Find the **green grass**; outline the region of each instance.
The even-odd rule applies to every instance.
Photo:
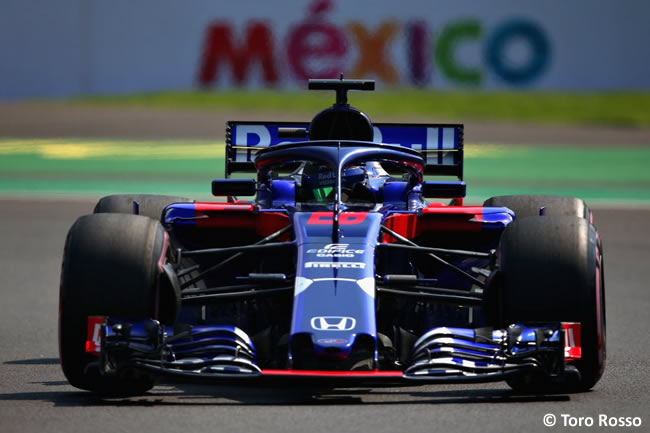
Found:
[[[351,92],[349,99],[353,105],[374,116],[422,116],[437,120],[452,119],[564,124],[650,127],[650,92],[640,93],[623,92],[581,93],[501,92],[447,92],[411,89],[401,91]],[[156,107],[189,109],[285,112],[310,115],[332,103],[333,99],[332,92],[281,91],[277,90],[251,91],[236,90],[219,92],[212,91],[170,92],[113,96],[92,96],[73,99],[69,103],[82,105]]]
[[[162,193],[210,200],[210,180],[224,177],[224,145],[207,140],[171,140],[160,143],[148,140],[8,138],[0,138],[0,196],[76,197],[81,196],[94,198],[113,193]],[[476,204],[491,196],[506,194],[552,194],[576,196],[586,199],[588,203],[638,205],[650,205],[650,149],[638,146],[609,148],[595,148],[588,151],[578,146],[549,147],[535,146],[467,143],[466,149],[465,179],[468,185],[469,203]],[[252,177],[250,173],[241,177]]]

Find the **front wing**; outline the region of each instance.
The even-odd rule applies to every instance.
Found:
[[[102,375],[119,375],[127,371],[140,370],[185,381],[233,381],[250,380],[262,382],[295,380],[301,383],[346,384],[473,383],[501,381],[514,376],[529,374],[541,374],[553,379],[580,374],[571,364],[581,358],[580,323],[514,324],[503,330],[451,328],[441,327],[432,329],[419,338],[412,350],[411,363],[402,370],[342,371],[327,371],[261,368],[256,362],[256,351],[252,340],[241,330],[232,326],[203,326],[169,327],[152,320],[134,322],[120,319],[95,316],[89,318],[86,352],[98,358],[89,367],[98,369]]]

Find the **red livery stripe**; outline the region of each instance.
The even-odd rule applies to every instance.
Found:
[[[423,214],[445,214],[468,215],[466,214],[475,215],[482,215],[484,207],[480,206],[433,206],[431,207],[427,207],[423,209]]]
[[[394,214],[387,218],[385,223],[388,228],[407,238],[412,239],[418,236],[424,231],[481,231],[483,228],[483,207],[479,206],[468,207],[460,206],[431,206],[423,209],[423,213],[419,216],[414,214]],[[389,235],[384,235],[384,242],[396,242],[396,239]]]
[[[279,212],[255,212],[255,205],[248,203],[205,203],[201,202],[195,204],[196,222],[196,227],[225,228],[241,228],[254,230],[258,234],[265,237],[285,227],[290,223],[289,218],[286,214]],[[290,234],[286,233],[278,240],[286,241],[290,239]]]
[[[362,378],[375,377],[402,377],[403,373],[400,371],[336,371],[287,370],[265,369],[261,373],[266,376],[291,376],[314,377],[358,377]]]
[[[195,205],[195,209],[197,212],[210,211],[229,211],[252,212],[254,209],[254,204],[248,203],[220,203],[200,202],[196,202]]]

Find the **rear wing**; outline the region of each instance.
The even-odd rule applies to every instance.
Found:
[[[457,124],[412,124],[390,123],[374,123],[374,142],[401,146],[417,150],[423,154],[426,164],[424,171],[424,175],[445,176],[456,176],[459,180],[463,180],[463,164],[464,132],[463,125]],[[304,138],[279,138],[278,132],[279,128],[309,128],[309,122],[275,122],[229,121],[226,127],[226,147],[225,174],[227,178],[233,173],[254,173],[256,170],[253,162],[257,151],[264,148],[281,144],[308,141]]]

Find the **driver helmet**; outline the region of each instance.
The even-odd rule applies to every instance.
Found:
[[[309,162],[304,162],[296,172],[294,177],[297,181],[297,185],[306,191],[310,191],[313,196],[315,201],[321,202],[333,200],[336,186],[336,172],[328,166],[324,164],[317,164]],[[368,189],[370,180],[388,175],[378,162],[370,162],[363,165],[351,166],[346,168],[342,174],[342,188],[353,191],[361,188]]]

